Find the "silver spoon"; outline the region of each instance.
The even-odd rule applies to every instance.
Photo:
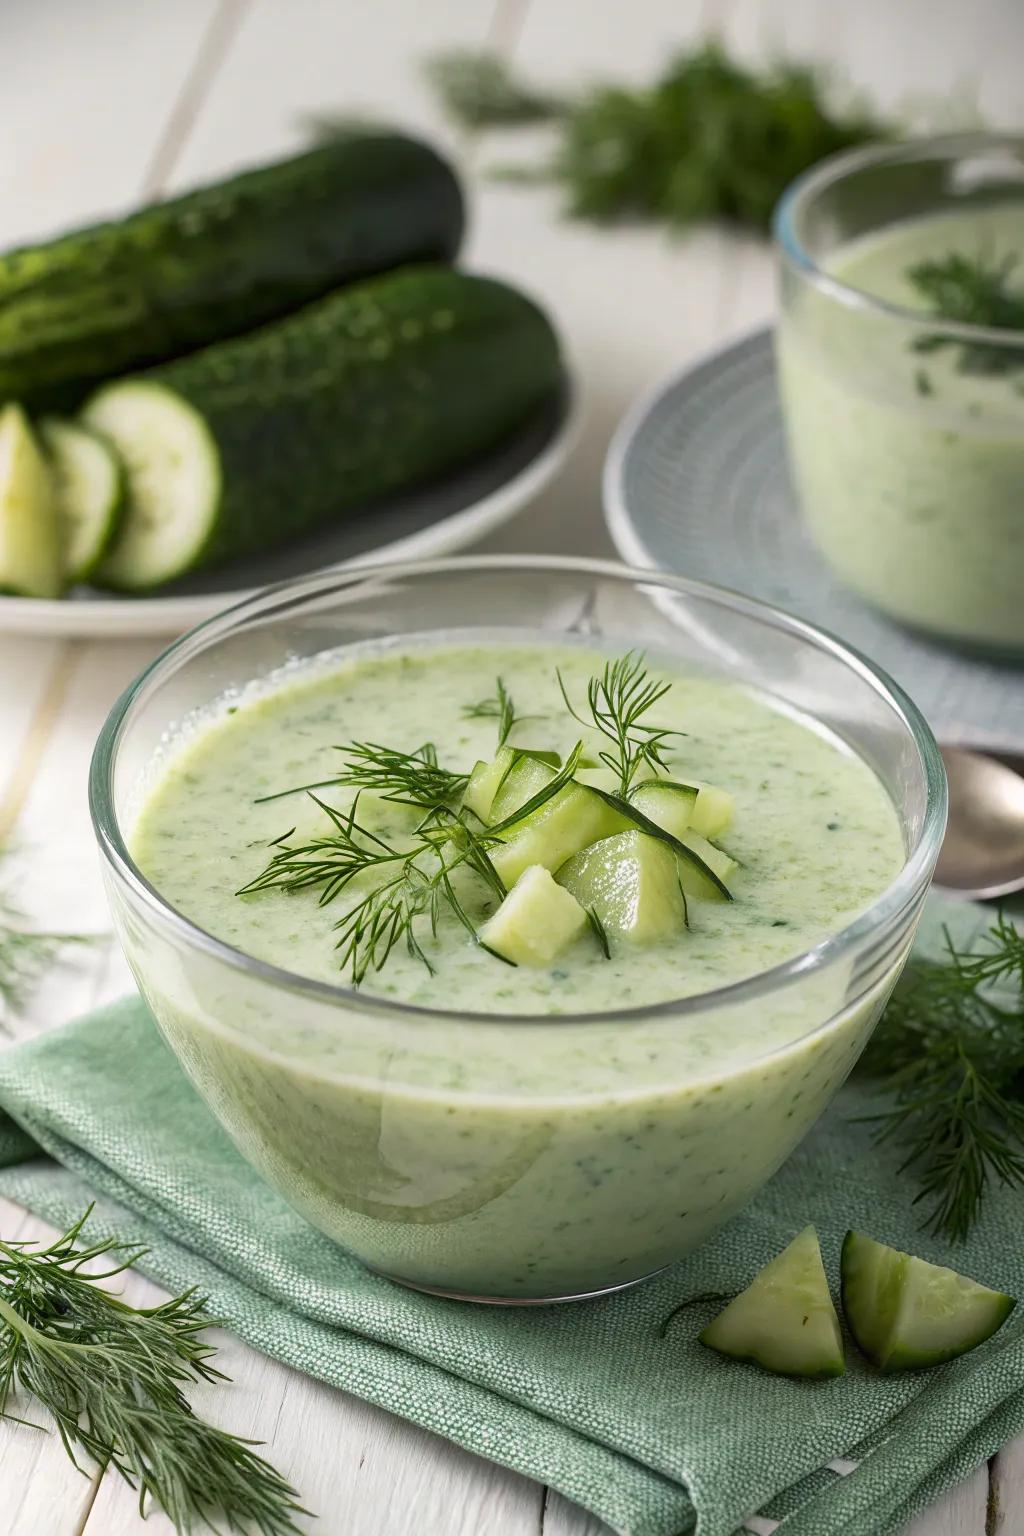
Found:
[[[962,746],[941,746],[949,784],[949,820],[935,875],[936,884],[965,897],[993,898],[1024,890],[1024,759],[1011,754],[980,752]]]

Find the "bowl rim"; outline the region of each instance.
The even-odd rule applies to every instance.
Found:
[[[497,1025],[571,1025],[675,1019],[708,1012],[781,990],[788,984],[831,965],[871,935],[896,922],[927,889],[943,837],[947,810],[947,785],[940,750],[925,718],[902,688],[877,665],[827,631],[770,604],[716,584],[600,558],[563,555],[485,554],[406,562],[329,568],[269,586],[186,631],[143,669],[114,702],[97,737],[90,764],[88,787],[90,815],[102,858],[137,901],[186,944],[257,980],[319,1001],[392,1019]],[[322,596],[358,584],[445,575],[460,571],[501,572],[558,572],[609,578],[707,600],[760,619],[825,652],[862,678],[892,709],[913,741],[923,768],[927,801],[919,835],[894,880],[866,907],[841,928],[782,963],[710,991],[635,1007],[570,1013],[477,1012],[463,1008],[431,1008],[365,992],[358,987],[311,978],[249,954],[208,932],[168,902],[135,864],[124,839],[113,804],[112,777],[119,747],[130,728],[132,710],[144,691],[174,673],[182,663],[253,620],[271,615],[277,605]]]
[[[916,328],[941,326],[943,336],[964,344],[978,343],[1024,350],[1024,332],[948,320],[883,299],[847,283],[825,271],[805,247],[798,232],[799,217],[806,205],[826,189],[869,166],[955,158],[1001,148],[1013,151],[1020,157],[1022,173],[1021,192],[1024,200],[1024,132],[976,131],[919,136],[894,142],[880,141],[832,154],[795,178],[783,192],[772,215],[772,234],[781,257],[792,264],[819,292],[849,308],[882,316]]]

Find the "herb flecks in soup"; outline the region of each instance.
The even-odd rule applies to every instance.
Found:
[[[781,962],[828,934],[870,901],[896,873],[903,855],[893,809],[868,767],[826,736],[737,685],[672,674],[633,655],[607,662],[585,651],[482,646],[372,655],[292,681],[208,725],[174,758],[143,810],[133,840],[141,867],[165,897],[209,931],[254,955],[316,979],[341,981],[414,1003],[489,1012],[558,1013],[633,1007],[713,989]]]

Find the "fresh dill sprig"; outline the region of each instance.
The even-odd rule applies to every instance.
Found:
[[[75,1450],[84,1451],[103,1467],[110,1463],[139,1495],[140,1515],[150,1497],[165,1511],[181,1535],[200,1530],[254,1531],[263,1536],[296,1536],[295,1516],[303,1514],[294,1489],[246,1442],[196,1417],[182,1391],[188,1385],[227,1379],[210,1362],[215,1351],[199,1335],[216,1321],[206,1316],[204,1300],[192,1289],[155,1307],[135,1309],[97,1283],[122,1273],[144,1253],[108,1240],[89,1245],[81,1237],[92,1207],[62,1235],[46,1247],[0,1241],[0,1417],[15,1418],[6,1410],[16,1392],[33,1400],[52,1416],[69,1457],[77,1464]],[[101,1271],[86,1273],[84,1266],[117,1250],[127,1254]]]
[[[498,723],[497,750],[505,746],[512,731],[517,725],[532,717],[517,714],[512,696],[508,692],[501,677],[497,677],[495,695],[466,707],[463,712],[466,719],[495,719]]]
[[[68,947],[86,945],[95,941],[93,935],[37,931],[25,927],[26,917],[9,892],[0,889],[0,1029],[9,1015],[19,1012],[26,1004],[34,988],[49,965],[59,959]],[[6,851],[0,847],[0,858]]]
[[[336,809],[310,791],[310,798],[332,823],[332,830],[296,842],[293,829],[274,840],[267,867],[236,894],[249,895],[273,888],[291,892],[318,887],[318,905],[329,905],[360,876],[380,877],[377,884],[344,913],[335,925],[342,966],[358,986],[370,969],[381,970],[397,944],[404,940],[408,953],[434,972],[420,940],[420,925],[424,919],[435,934],[442,909],[448,909],[475,938],[476,929],[453,885],[452,874],[462,866],[472,871],[500,900],[507,893],[487,854],[509,828],[538,809],[573,779],[583,749],[578,742],[558,772],[514,813],[484,832],[474,831],[463,814],[446,805],[433,805],[416,831],[411,846],[399,847],[386,841],[358,820],[358,795],[348,811]]]
[[[429,62],[428,74],[448,114],[471,130],[551,118],[556,142],[552,153],[542,149],[532,164],[501,168],[502,180],[557,183],[572,216],[604,223],[625,219],[656,220],[678,229],[702,220],[721,219],[766,233],[778,198],[796,176],[835,151],[893,135],[893,129],[855,101],[837,104],[832,84],[819,70],[782,60],[754,70],[730,56],[714,39],[670,59],[655,79],[637,86],[599,83],[585,87],[563,102],[515,76],[495,53],[443,55]]]
[[[335,749],[346,754],[346,762],[338,773],[327,779],[294,787],[259,798],[256,803],[265,803],[321,788],[346,788],[367,789],[385,801],[428,810],[448,804],[459,797],[467,785],[469,775],[453,772],[440,766],[435,745],[427,741],[410,753],[371,742],[356,742]]]
[[[570,699],[561,673],[556,673],[566,708],[579,723],[594,728],[613,744],[611,750],[601,750],[598,755],[602,763],[616,774],[619,780],[618,794],[628,799],[636,775],[644,765],[657,772],[667,770],[664,753],[668,739],[684,734],[679,731],[646,723],[641,719],[671,690],[671,683],[653,681],[645,668],[643,655],[631,651],[614,661],[606,664],[600,677],[591,677],[587,689],[589,719],[577,712]]]
[[[439,813],[431,827],[421,830],[419,846],[402,860],[395,874],[371,892],[345,914],[335,926],[339,934],[338,943],[342,968],[350,971],[354,984],[360,984],[369,969],[382,970],[395,946],[404,939],[410,956],[420,961],[432,976],[435,971],[418,938],[417,921],[427,918],[431,935],[436,937],[441,909],[446,906],[476,939],[476,929],[452,882],[453,873],[462,866],[470,867],[501,900],[506,892],[486,853],[496,840],[473,832],[453,813]]]
[[[959,951],[947,932],[945,959],[910,962],[859,1065],[863,1073],[881,1081],[893,1100],[892,1108],[871,1118],[880,1140],[895,1138],[907,1149],[903,1169],[915,1171],[920,1185],[916,1199],[928,1203],[927,1230],[963,1241],[979,1216],[986,1191],[993,1184],[1024,1188],[1024,937],[1007,917],[1000,915],[977,950]]]
[[[912,343],[913,351],[926,354],[950,347],[957,348],[956,370],[965,374],[996,376],[1024,369],[1024,286],[1011,286],[1010,280],[1019,259],[1013,254],[998,260],[980,254],[974,257],[952,251],[942,258],[923,261],[908,267],[907,277],[934,315],[942,319],[975,326],[1022,333],[1020,346],[968,341],[938,331],[917,337]]]

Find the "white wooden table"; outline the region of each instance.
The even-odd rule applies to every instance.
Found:
[[[492,550],[608,552],[599,506],[599,470],[609,431],[633,395],[684,360],[771,315],[771,260],[760,243],[705,230],[676,241],[646,229],[600,233],[559,219],[556,194],[489,183],[479,173],[489,160],[538,147],[540,129],[476,145],[451,133],[423,82],[418,61],[437,48],[491,43],[555,88],[596,76],[647,79],[667,50],[713,28],[750,58],[781,49],[833,63],[887,108],[920,95],[942,104],[972,91],[989,120],[1015,124],[1024,49],[1022,0],[861,0],[842,7],[817,0],[638,0],[185,0],[2,0],[0,10],[0,248],[298,146],[306,111],[369,111],[430,132],[459,158],[473,193],[468,262],[511,277],[537,294],[560,320],[585,388],[586,426],[571,465],[556,487],[487,545]],[[601,1536],[599,1525],[555,1495],[340,1392],[327,1389],[225,1338],[223,1356],[235,1383],[209,1394],[209,1412],[232,1429],[268,1442],[273,1460],[295,1482],[325,1536]],[[86,770],[94,736],[115,695],[160,647],[152,642],[40,642],[0,635],[0,840],[13,831],[21,851],[12,870],[31,916],[49,928],[103,927],[103,902],[86,809]],[[82,1477],[70,1467],[56,1437],[0,1424],[0,1536],[170,1536],[159,1514],[142,1526],[132,1495],[115,1475]],[[1017,1442],[915,1524],[915,1535],[1024,1536],[1024,1442]],[[126,989],[130,982],[120,956],[108,945],[46,980],[14,1034],[48,1028]],[[6,1237],[45,1234],[41,1222],[0,1201],[0,1231]],[[139,1296],[156,1288],[133,1276]]]

